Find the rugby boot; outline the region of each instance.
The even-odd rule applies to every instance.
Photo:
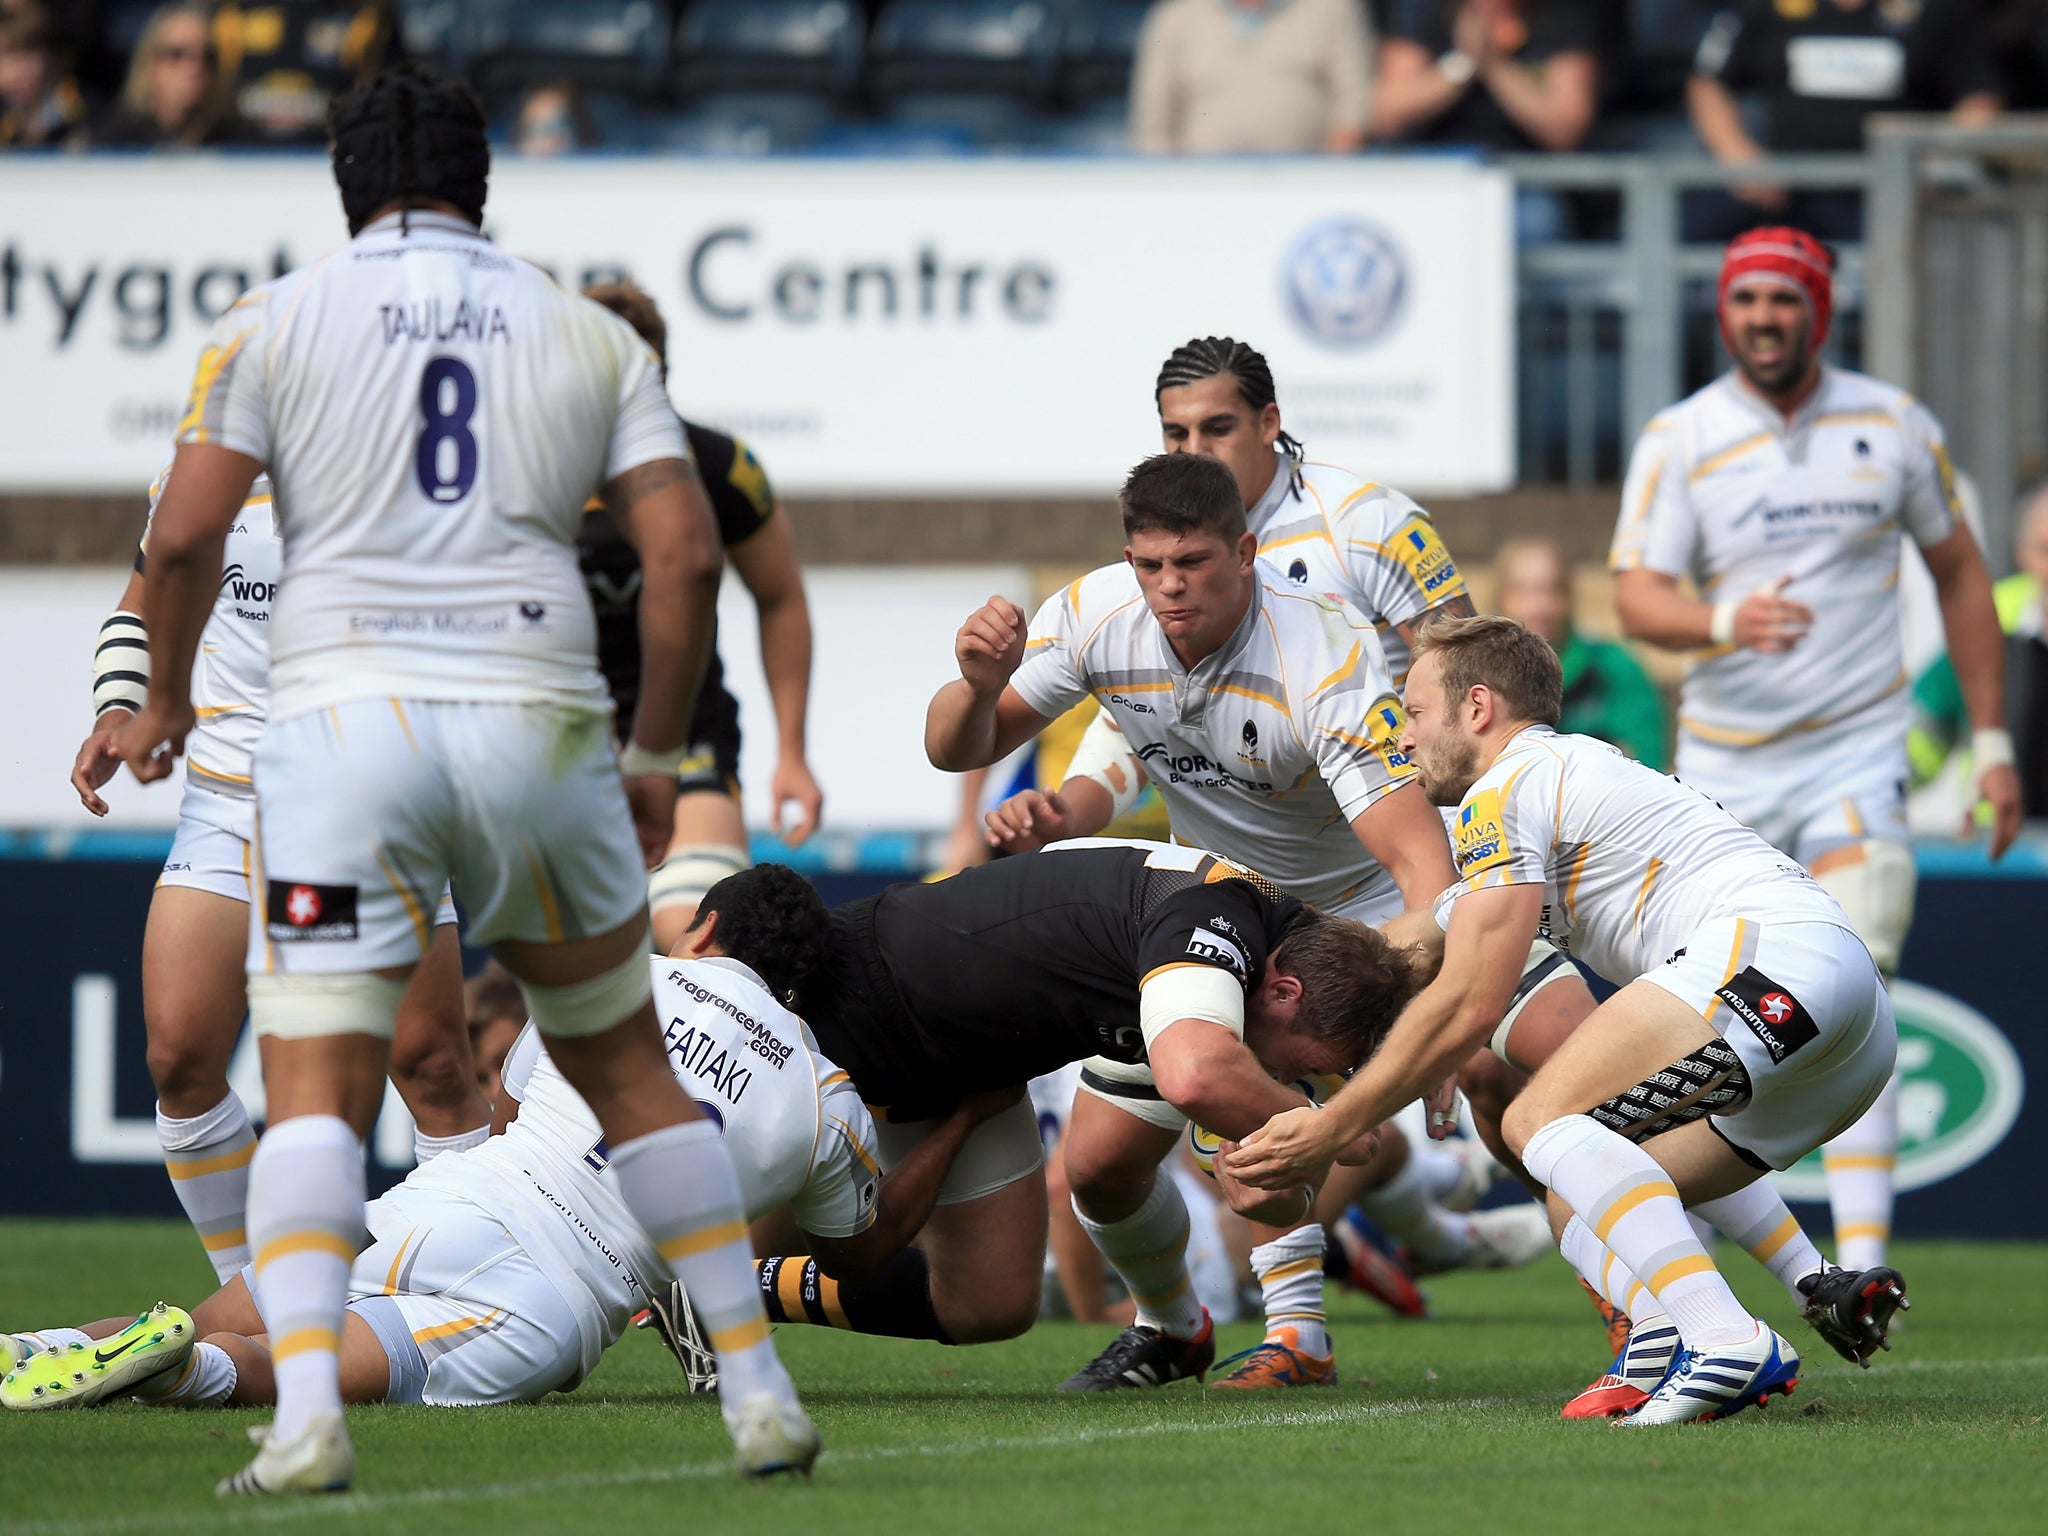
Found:
[[[1681,1346],[1678,1331],[1665,1319],[1658,1319],[1630,1333],[1608,1370],[1566,1404],[1559,1415],[1565,1419],[1613,1417],[1633,1411],[1644,1403],[1668,1373]]]
[[[1804,1300],[1802,1313],[1806,1321],[1838,1354],[1866,1369],[1877,1349],[1890,1350],[1889,1328],[1896,1313],[1910,1310],[1903,1278],[1892,1268],[1882,1266],[1858,1272],[1833,1267],[1798,1281],[1798,1288]]]
[[[1328,1229],[1337,1247],[1337,1266],[1326,1265],[1326,1270],[1345,1284],[1374,1298],[1401,1317],[1427,1318],[1429,1304],[1406,1269],[1371,1240],[1360,1227],[1352,1211],[1348,1211]]]
[[[641,1315],[646,1321],[635,1320],[637,1326],[654,1328],[680,1365],[691,1393],[714,1393],[718,1387],[718,1367],[716,1357],[702,1331],[681,1281],[673,1281],[651,1294],[649,1311]]]
[[[1226,1372],[1216,1383],[1208,1384],[1209,1390],[1245,1390],[1287,1387],[1335,1386],[1338,1380],[1333,1353],[1318,1357],[1301,1350],[1298,1330],[1283,1324],[1258,1345],[1225,1359],[1218,1368]]]
[[[798,1403],[764,1392],[748,1396],[733,1412],[728,1426],[734,1442],[736,1464],[747,1477],[762,1479],[783,1474],[809,1475],[821,1451],[821,1437]]]
[[[315,1415],[295,1440],[281,1444],[272,1437],[270,1425],[249,1426],[248,1435],[259,1449],[251,1463],[241,1471],[220,1481],[215,1492],[221,1496],[343,1492],[351,1485],[356,1462],[342,1413],[335,1411]]]
[[[1744,1343],[1698,1351],[1681,1345],[1670,1372],[1639,1408],[1612,1422],[1621,1427],[1648,1427],[1687,1422],[1703,1422],[1728,1417],[1753,1404],[1762,1407],[1776,1394],[1790,1395],[1797,1384],[1800,1358],[1791,1344],[1761,1322],[1754,1337]]]
[[[1085,1392],[1157,1387],[1192,1376],[1202,1381],[1216,1358],[1213,1324],[1204,1308],[1202,1331],[1193,1339],[1175,1339],[1147,1325],[1135,1324],[1124,1329],[1095,1359],[1060,1385],[1062,1391]]]
[[[0,1379],[0,1405],[19,1411],[88,1406],[129,1390],[158,1373],[184,1365],[197,1338],[191,1318],[183,1310],[160,1302],[118,1333],[106,1339],[54,1346],[31,1354]]]

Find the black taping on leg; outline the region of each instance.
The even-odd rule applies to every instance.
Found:
[[[950,1345],[955,1342],[940,1323],[932,1301],[928,1262],[920,1249],[907,1248],[871,1277],[839,1285],[839,1303],[854,1331],[865,1334],[914,1339],[927,1339]]]
[[[1597,1123],[1637,1143],[1685,1124],[1718,1114],[1732,1113],[1750,1101],[1753,1087],[1736,1052],[1718,1037],[1634,1087],[1587,1112]]]

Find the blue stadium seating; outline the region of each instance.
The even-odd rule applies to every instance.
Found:
[[[698,0],[679,20],[671,81],[684,110],[661,140],[665,147],[723,154],[763,153],[809,146],[858,87],[864,52],[864,20],[851,0]]]
[[[1084,108],[1111,101],[1121,104],[1128,96],[1129,80],[1139,36],[1152,0],[1084,0],[1071,8],[1061,37],[1059,74],[1061,93],[1068,103]]]
[[[460,0],[401,0],[398,9],[398,34],[405,56],[450,73],[464,73],[467,68],[475,34],[473,14],[477,8]]]
[[[1044,142],[1053,128],[1047,113],[1059,65],[1059,19],[1046,0],[891,0],[877,17],[869,46],[868,86],[884,119],[906,127],[963,131],[985,145],[1014,145]]]
[[[521,0],[476,8],[476,44],[469,76],[488,106],[498,110],[531,86],[550,80],[570,81],[589,94],[603,93],[630,99],[656,97],[667,71],[672,17],[665,0]]]

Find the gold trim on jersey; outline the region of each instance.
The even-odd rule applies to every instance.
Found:
[[[1655,882],[1665,865],[1660,859],[1653,855],[1648,862],[1632,917],[1633,926],[1639,931],[1648,897]]]
[[[1362,645],[1355,642],[1343,663],[1328,676],[1313,686],[1310,691],[1311,697],[1350,677],[1356,673],[1362,656]]]
[[[418,897],[401,878],[380,847],[374,850],[378,862],[401,902],[414,928],[423,958],[432,945],[432,927]]]
[[[1775,441],[1777,435],[1767,430],[1756,433],[1721,450],[1695,466],[1687,476],[1688,484],[1710,475],[1731,462]]]

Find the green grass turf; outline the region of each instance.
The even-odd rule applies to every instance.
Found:
[[[1899,1348],[1866,1375],[1840,1362],[1794,1321],[1774,1283],[1739,1253],[1724,1259],[1735,1282],[1809,1357],[1797,1395],[1721,1424],[1643,1433],[1557,1420],[1556,1407],[1604,1363],[1598,1323],[1563,1265],[1430,1281],[1435,1320],[1403,1323],[1352,1296],[1332,1308],[1344,1385],[1336,1390],[1206,1395],[1190,1383],[1152,1392],[1069,1398],[1050,1389],[1108,1338],[1107,1330],[1049,1323],[1013,1343],[957,1351],[787,1327],[777,1337],[829,1447],[813,1483],[748,1486],[734,1478],[714,1403],[686,1398],[669,1358],[650,1335],[630,1335],[577,1393],[538,1405],[476,1410],[375,1407],[350,1411],[361,1466],[356,1493],[322,1500],[220,1504],[209,1490],[248,1455],[242,1430],[263,1412],[152,1412],[127,1403],[84,1412],[0,1415],[0,1532],[12,1536],[90,1536],[271,1527],[308,1532],[641,1532],[1114,1532],[1126,1536],[1232,1533],[1646,1532],[2010,1532],[2048,1529],[2048,1245],[1919,1244],[1898,1251],[1916,1303]],[[0,1222],[0,1327],[24,1327],[134,1311],[161,1295],[191,1303],[211,1289],[194,1240],[176,1223]],[[1226,1329],[1226,1350],[1254,1342],[1253,1327]]]

